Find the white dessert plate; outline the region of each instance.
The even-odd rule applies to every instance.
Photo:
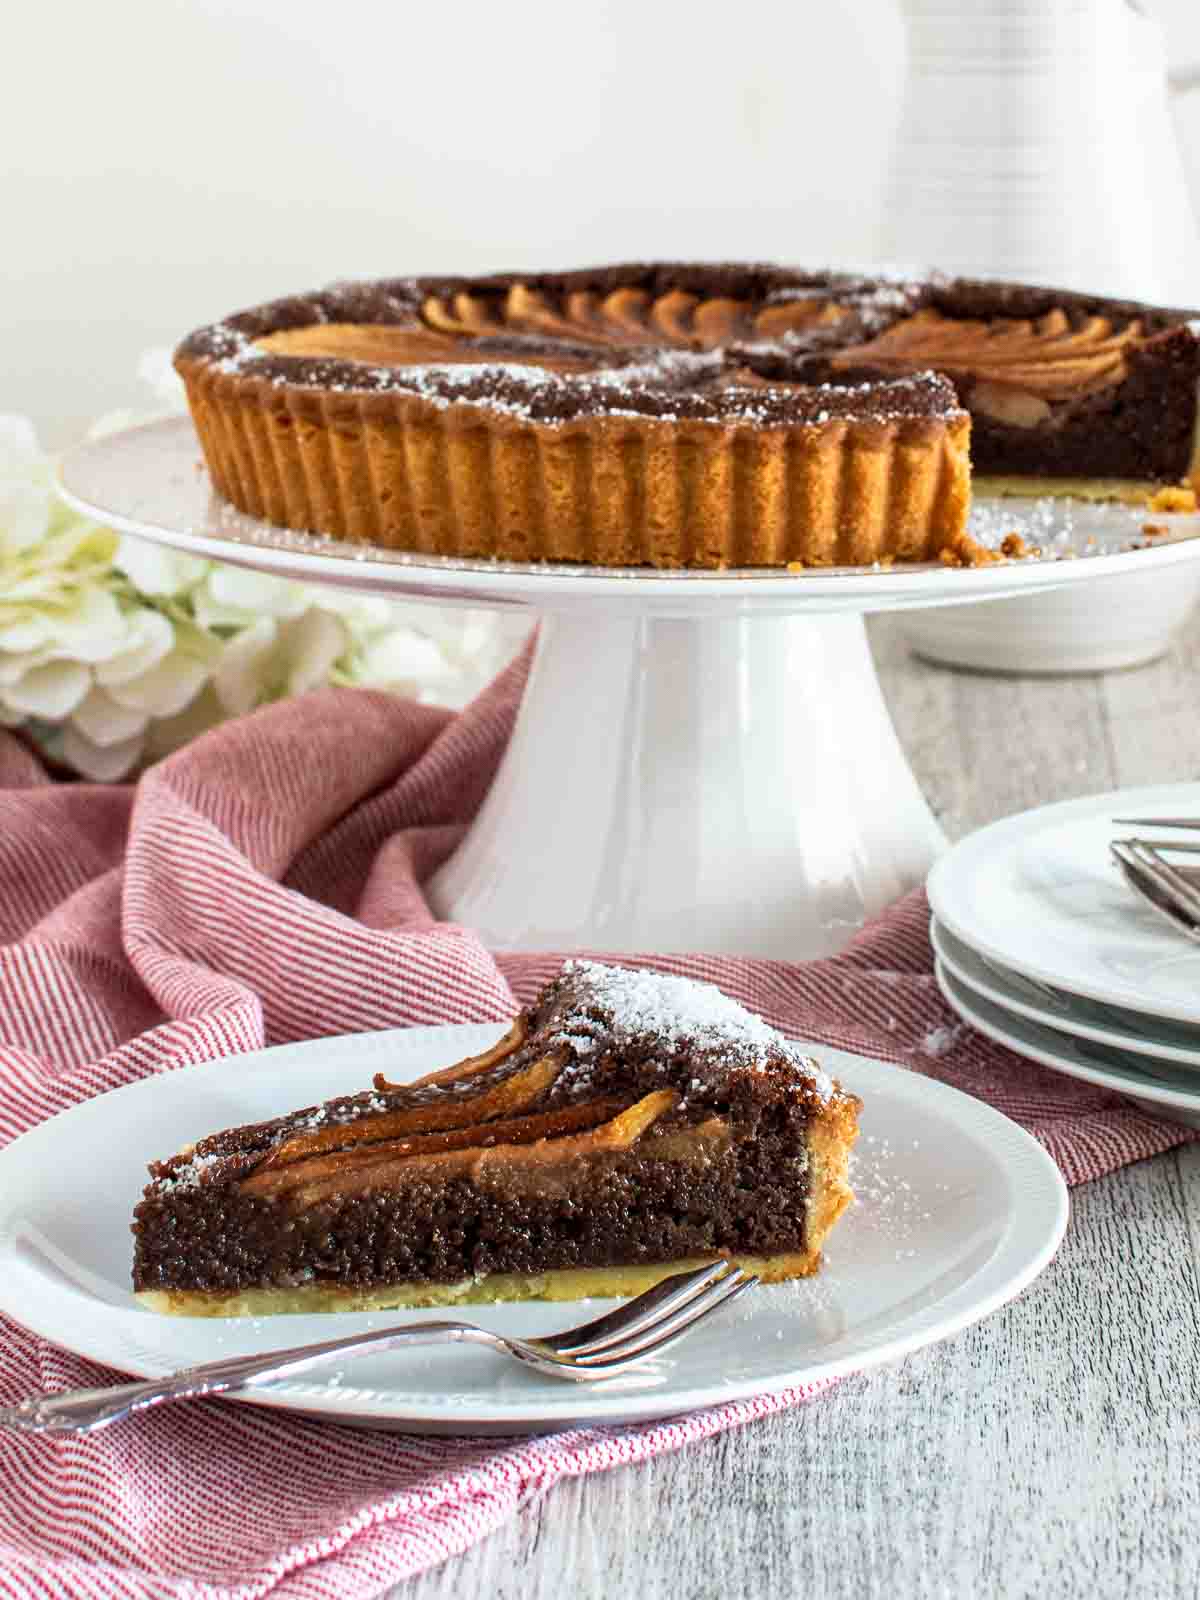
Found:
[[[964,838],[934,865],[928,879],[928,895],[935,917],[952,934],[983,957],[1070,994],[1200,1027],[1200,947],[1175,934],[1128,889],[1108,853],[1111,839],[1139,831],[1113,823],[1118,816],[1200,817],[1200,783],[1178,783],[1110,792],[1049,805],[1000,820]]]
[[[1123,1010],[1039,984],[997,963],[989,962],[948,931],[934,918],[929,932],[935,952],[946,969],[976,992],[1008,1011],[1067,1033],[1200,1071],[1200,1030],[1141,1012]],[[1196,1077],[1196,1090],[1200,1094],[1200,1077]]]
[[[589,1388],[539,1377],[479,1350],[462,1347],[359,1358],[326,1381],[289,1381],[244,1397],[254,1403],[350,1423],[434,1433],[518,1433],[650,1419],[838,1376],[894,1359],[976,1322],[1023,1290],[1051,1259],[1065,1228],[1069,1203],[1059,1170],[1032,1137],[989,1106],[932,1080],[887,1064],[819,1046],[824,1063],[865,1101],[854,1179],[860,1196],[833,1234],[822,1274],[812,1281],[755,1289],[702,1325],[643,1372]],[[130,1222],[149,1162],[210,1131],[279,1114],[368,1084],[376,1070],[404,1081],[493,1043],[502,1030],[494,1024],[396,1030],[284,1046],[139,1082],[69,1109],[0,1151],[0,1311],[61,1346],[131,1374],[157,1376],[198,1361],[328,1338],[330,1333],[447,1316],[445,1311],[237,1319],[174,1319],[140,1309],[129,1292]],[[604,1309],[605,1302],[464,1307],[463,1316],[507,1333],[536,1334],[570,1326]]]
[[[1154,1116],[1200,1128],[1200,1091],[1193,1073],[1162,1060],[1121,1051],[1104,1044],[1073,1036],[1005,1010],[954,976],[939,959],[935,964],[935,976],[944,998],[961,1018],[990,1038],[1031,1059],[1067,1075],[1125,1095]]]

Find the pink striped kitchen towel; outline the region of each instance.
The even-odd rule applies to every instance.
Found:
[[[12,735],[0,737],[0,1140],[9,1140],[60,1109],[123,1083],[277,1042],[386,1026],[505,1018],[558,967],[558,954],[492,956],[471,931],[434,922],[419,885],[455,845],[488,786],[504,748],[526,669],[520,661],[461,717],[361,690],[327,690],[261,712],[207,735],[126,789],[54,783]],[[88,1441],[0,1435],[0,1587],[10,1593],[113,1596],[367,1596],[470,1545],[563,1477],[639,1460],[809,1398],[794,1391],[658,1424],[578,1430],[526,1441],[440,1440],[362,1432],[213,1401],[151,1414]],[[955,1023],[934,987],[922,896],[902,901],[835,960],[798,964],[700,956],[645,956],[644,964],[711,979],[787,1031],[882,1056],[988,1099],[1033,1131],[1075,1183],[1178,1143],[1187,1133],[1143,1116],[1125,1101],[1024,1062]],[[107,1379],[108,1373],[0,1322],[0,1400]]]

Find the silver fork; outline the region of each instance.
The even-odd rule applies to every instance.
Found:
[[[1160,853],[1163,848],[1178,850],[1200,851],[1200,846],[1179,845],[1169,840],[1130,839],[1111,841],[1109,850],[1130,887],[1175,930],[1194,940],[1200,941],[1200,891]]]
[[[1113,818],[1114,824],[1122,826],[1147,827],[1165,827],[1192,830],[1200,829],[1200,818]]]
[[[514,1339],[466,1322],[425,1322],[360,1333],[305,1346],[222,1360],[185,1369],[166,1378],[29,1397],[13,1406],[0,1406],[0,1425],[29,1432],[88,1434],[149,1407],[184,1399],[254,1388],[366,1352],[444,1343],[480,1344],[507,1355],[543,1374],[578,1382],[595,1382],[623,1373],[670,1346],[699,1322],[759,1281],[725,1258],[710,1264],[671,1276],[614,1311],[578,1327],[535,1339]]]

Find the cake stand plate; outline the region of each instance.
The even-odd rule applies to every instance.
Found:
[[[461,847],[426,887],[438,916],[474,927],[493,948],[716,952],[792,960],[832,953],[867,919],[921,879],[945,843],[909,768],[881,696],[862,621],[865,612],[993,599],[1200,557],[1200,515],[1152,518],[1167,533],[1145,534],[1146,514],[1119,507],[1008,500],[978,507],[973,530],[988,543],[1016,530],[1043,555],[969,570],[930,565],[798,571],[661,572],[435,558],[358,546],[286,530],[238,514],[213,495],[191,423],[181,417],[89,441],[65,457],[60,490],[74,508],[129,533],[193,553],[281,576],[428,602],[525,609],[541,617],[536,657],[511,743],[486,802]]]

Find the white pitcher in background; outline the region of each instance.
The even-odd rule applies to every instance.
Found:
[[[880,258],[965,273],[1018,279],[1178,305],[1200,304],[1200,243],[1170,116],[1161,27],[1130,0],[900,0],[907,25],[908,74],[902,114],[882,201]]]
[[[1188,307],[1200,305],[1200,242],[1171,118],[1164,46],[1160,25],[1129,0],[901,0],[908,31],[908,85],[882,207],[880,259]],[[977,670],[1028,673],[1093,672],[1139,664],[1160,656],[1200,595],[1200,568],[1132,575],[1085,586],[975,606],[909,612],[902,623],[911,646],[927,659]],[[1193,69],[1171,80],[1182,89],[1198,82]]]

